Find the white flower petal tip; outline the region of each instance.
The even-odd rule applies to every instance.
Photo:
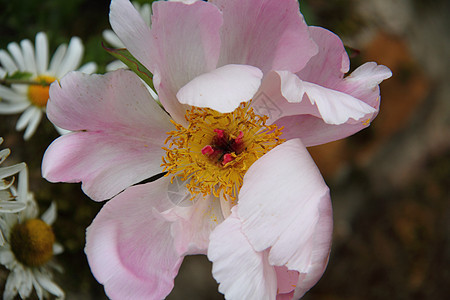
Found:
[[[378,85],[384,80],[389,79],[392,75],[392,71],[387,67],[383,65],[378,65],[374,62],[367,62],[356,69],[348,76],[344,80],[348,82],[355,81],[365,81],[368,88],[374,88]]]
[[[371,118],[378,110],[358,99],[348,94],[312,83],[301,80],[297,75],[287,71],[277,71],[281,81],[281,92],[288,102],[293,103],[298,103],[302,102],[305,95],[307,96],[313,106],[316,106],[317,111],[316,114],[322,118],[324,122],[328,124],[339,125],[347,122],[351,119],[357,121],[362,119],[366,120]]]
[[[236,65],[230,64],[201,75],[195,78],[178,91],[177,97],[181,103],[199,107],[207,107],[223,113],[228,113],[233,111],[238,107],[240,103],[249,101],[255,94],[259,88],[263,75],[262,71],[255,67],[247,65]]]

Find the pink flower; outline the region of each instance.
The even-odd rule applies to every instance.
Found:
[[[88,229],[86,252],[93,273],[112,299],[161,299],[169,294],[183,257],[192,254],[206,254],[213,263],[213,275],[220,284],[219,289],[227,299],[298,299],[318,281],[325,269],[331,244],[332,218],[329,191],[305,147],[345,137],[367,126],[378,110],[379,83],[390,76],[390,70],[374,63],[365,64],[344,79],[350,65],[341,41],[328,30],[306,26],[299,12],[297,0],[220,0],[187,4],[176,2],[156,2],[153,6],[154,13],[150,30],[128,0],[112,0],[110,16],[112,27],[132,54],[154,74],[154,83],[164,110],[156,103],[135,74],[122,70],[104,75],[89,75],[73,72],[51,86],[47,114],[55,125],[74,132],[58,138],[48,149],[43,159],[43,176],[51,181],[82,182],[83,191],[95,200],[109,199]],[[164,171],[169,175],[142,185],[138,183]]]

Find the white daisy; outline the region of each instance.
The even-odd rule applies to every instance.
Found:
[[[16,130],[20,131],[26,128],[24,135],[24,139],[29,139],[34,133],[43,115],[48,98],[49,84],[56,80],[60,79],[67,73],[78,68],[81,62],[84,50],[82,42],[78,37],[74,37],[70,40],[69,45],[63,44],[58,47],[49,63],[49,49],[47,34],[40,32],[36,35],[35,48],[30,40],[26,39],[21,41],[20,44],[13,42],[7,45],[7,51],[3,49],[0,50],[0,78],[3,78],[6,74],[11,75],[17,72],[26,72],[31,74],[31,80],[44,83],[45,85],[12,84],[11,86],[0,85],[0,114],[11,114],[22,113],[16,124]],[[86,73],[92,73],[96,71],[97,67],[95,63],[91,62],[82,66],[79,70]]]
[[[126,48],[122,42],[116,34],[112,30],[108,29],[103,31],[102,35],[106,42],[111,46],[115,48]],[[152,12],[151,5],[148,3],[142,5],[136,2],[132,2],[133,5],[140,14],[143,19],[147,25],[151,26],[151,16]],[[127,68],[127,66],[119,60],[115,60],[107,65],[106,68],[107,71],[111,71],[116,70],[122,68]]]
[[[13,184],[15,183],[15,179],[14,175],[19,174],[18,194],[17,198],[25,198],[27,190],[27,168],[25,163],[21,163],[6,167],[0,167],[0,213],[14,213],[22,210],[26,207],[23,201],[10,201],[16,198],[13,192],[13,190],[15,194],[16,189],[12,190]],[[2,164],[9,155],[11,151],[8,149],[2,149],[0,152],[0,164]],[[3,237],[0,230],[0,247],[3,243]],[[0,146],[4,139],[0,137]]]
[[[6,243],[0,249],[0,263],[6,267],[10,272],[7,279],[3,296],[3,300],[11,300],[15,298],[17,294],[23,299],[30,297],[34,291],[39,299],[49,298],[51,293],[59,299],[63,299],[65,295],[61,288],[52,280],[52,273],[53,269],[61,271],[61,269],[56,263],[52,261],[53,255],[58,254],[62,252],[62,246],[55,242],[55,237],[50,225],[56,220],[56,206],[54,202],[39,220],[38,215],[38,209],[32,193],[28,193],[25,209],[17,214],[1,214],[0,221],[0,226],[5,235]]]

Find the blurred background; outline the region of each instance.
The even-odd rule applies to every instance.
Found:
[[[381,111],[369,128],[349,138],[309,149],[331,189],[335,224],[332,252],[326,272],[320,281],[304,298],[329,300],[340,299],[448,299],[450,292],[450,83],[450,0],[302,0],[300,6],[308,24],[324,27],[338,34],[351,49],[351,64],[352,70],[368,60],[389,66],[394,76],[381,84]],[[65,246],[65,252],[56,259],[66,269],[62,275],[56,274],[56,280],[66,292],[68,299],[106,299],[102,286],[97,283],[91,274],[83,251],[85,230],[103,204],[90,201],[81,191],[79,184],[51,184],[41,178],[40,165],[44,150],[58,135],[48,120],[44,120],[33,137],[26,143],[15,127],[18,115],[8,116],[0,115],[0,134],[5,140],[1,148],[10,148],[12,152],[7,164],[25,161],[30,168],[30,190],[34,192],[42,212],[53,202],[57,201],[59,216],[54,227],[56,238]],[[0,48],[4,50],[9,42],[19,42],[26,37],[33,41],[37,32],[45,31],[49,37],[51,54],[60,43],[67,43],[72,35],[81,37],[85,45],[85,62],[94,61],[99,64],[99,73],[104,72],[106,64],[114,59],[101,47],[103,29],[109,29],[108,16],[109,0],[0,0]],[[192,256],[185,259],[175,283],[175,288],[168,299],[223,299],[211,274],[211,266],[206,257]],[[3,268],[0,272],[0,291],[8,273]]]

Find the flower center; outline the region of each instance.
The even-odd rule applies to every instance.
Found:
[[[43,85],[34,84],[29,86],[28,89],[28,97],[31,103],[39,107],[45,107],[47,103],[49,96],[49,84],[55,81],[57,79],[53,77],[46,75],[41,75],[33,79],[37,82],[43,83],[41,84]]]
[[[267,117],[256,115],[249,103],[242,103],[234,112],[222,114],[211,109],[194,107],[186,113],[185,117],[189,124],[186,128],[175,122],[171,122],[176,126],[176,130],[169,132],[166,144],[170,141],[169,146],[162,148],[167,151],[162,164],[168,176],[172,175],[172,181],[176,176],[180,176],[182,180],[190,180],[186,186],[191,193],[193,198],[201,192],[204,196],[211,194],[217,197],[222,196],[234,202],[242,185],[245,173],[256,160],[276,146],[284,141],[279,137],[283,132],[275,125],[265,125]]]
[[[12,229],[10,237],[12,250],[17,260],[25,265],[33,267],[41,266],[51,259],[53,255],[53,246],[55,239],[54,234],[50,226],[40,219],[29,219],[24,223],[15,225]]]

